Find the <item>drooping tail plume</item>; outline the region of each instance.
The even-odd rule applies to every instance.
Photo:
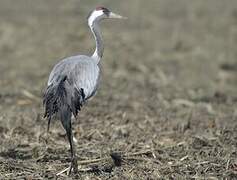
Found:
[[[51,119],[55,114],[59,112],[62,107],[66,105],[67,107],[67,102],[66,97],[67,99],[67,93],[64,84],[67,78],[67,76],[62,76],[64,77],[59,78],[57,82],[52,84],[48,86],[44,94],[43,101],[44,107],[45,105],[45,110],[44,117],[48,119],[48,125],[47,130],[49,131]]]
[[[49,131],[51,120],[54,115],[58,114],[60,119],[62,123],[65,121],[70,121],[71,113],[76,117],[82,106],[85,100],[85,97],[83,89],[78,90],[74,87],[70,85],[69,81],[67,81],[67,76],[63,76],[59,78],[58,77],[58,81],[48,86],[44,94],[43,101],[44,107],[45,105],[45,110],[44,117],[48,119],[48,124],[47,131]]]

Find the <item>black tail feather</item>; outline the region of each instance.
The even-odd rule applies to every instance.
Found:
[[[84,90],[82,88],[78,91],[75,87],[74,89],[74,94],[71,99],[71,107],[73,115],[76,117],[78,113],[79,110],[80,112],[82,105],[83,107],[84,100],[85,102],[85,97]]]
[[[48,128],[47,130],[49,131],[51,121],[52,117],[56,114],[58,114],[61,121],[68,121],[68,117],[67,119],[65,119],[63,114],[66,113],[72,113],[76,117],[82,106],[85,100],[85,96],[84,91],[81,87],[80,91],[68,83],[70,82],[67,81],[67,76],[61,76],[56,83],[54,83],[47,87],[43,99],[43,103],[45,107],[45,110],[44,117],[48,119]]]
[[[45,107],[45,110],[44,117],[48,119],[48,126],[47,130],[49,131],[50,125],[51,120],[54,115],[59,112],[62,106],[67,105],[67,101],[66,100],[67,94],[64,84],[67,78],[67,76],[62,76],[64,77],[59,78],[58,82],[47,87],[43,99],[43,103]]]

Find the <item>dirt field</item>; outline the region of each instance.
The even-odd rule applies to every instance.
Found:
[[[80,175],[70,177],[70,178],[97,179],[237,179],[237,0],[207,0],[151,0],[147,1],[129,0],[114,1],[104,0],[99,1],[57,0],[0,0],[0,115],[0,179],[55,179],[57,173],[69,166],[69,146],[63,129],[58,121],[53,121],[48,139],[46,132],[46,122],[43,118],[42,96],[50,70],[62,58],[80,53],[92,54],[94,46],[94,40],[87,27],[86,18],[90,10],[99,5],[103,5],[116,12],[128,17],[126,21],[107,20],[101,24],[106,48],[102,64],[103,70],[102,81],[97,95],[83,107],[77,120],[73,122],[73,131],[78,142],[77,147],[78,162],[80,166]],[[60,179],[69,178],[63,173],[56,178]]]

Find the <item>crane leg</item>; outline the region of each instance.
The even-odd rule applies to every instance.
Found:
[[[78,168],[77,159],[75,151],[75,145],[73,141],[73,136],[71,126],[70,129],[66,130],[67,136],[69,141],[70,147],[71,159],[71,163],[69,171],[69,173],[70,175],[73,170],[73,173],[77,174],[78,172]]]
[[[64,118],[61,118],[61,121],[64,128],[66,132],[66,133],[70,146],[71,162],[69,170],[69,174],[73,173],[72,172],[76,174],[78,173],[78,168],[77,159],[75,151],[75,145],[73,141],[73,137],[71,123],[71,114],[64,113]]]

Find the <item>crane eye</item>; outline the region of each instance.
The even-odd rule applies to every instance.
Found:
[[[106,8],[102,6],[100,6],[96,7],[96,9],[97,11],[102,10],[105,15],[109,16],[110,10],[109,10]]]
[[[104,14],[108,16],[109,16],[110,11],[106,8],[104,8],[102,9]]]

